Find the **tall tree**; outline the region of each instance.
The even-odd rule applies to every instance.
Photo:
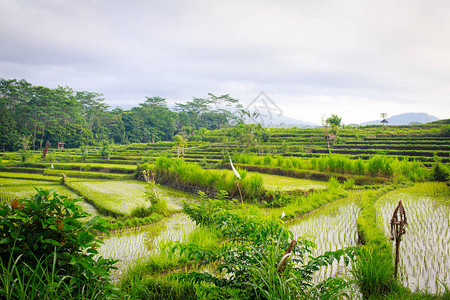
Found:
[[[15,150],[19,139],[16,128],[16,123],[12,115],[9,110],[5,107],[0,107],[0,149],[3,149],[3,151],[9,150],[10,151]]]

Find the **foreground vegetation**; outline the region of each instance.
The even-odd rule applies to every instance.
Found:
[[[265,129],[249,125],[194,134],[188,137],[190,146],[175,142],[122,145],[101,144],[79,149],[49,150],[46,157],[41,158],[42,151],[0,153],[0,202],[1,206],[0,239],[2,277],[0,294],[6,299],[60,299],[97,298],[150,299],[350,299],[448,299],[450,294],[446,273],[441,266],[446,264],[447,252],[432,252],[424,240],[421,247],[413,249],[420,237],[426,235],[435,238],[434,243],[446,243],[448,232],[447,215],[450,198],[448,184],[448,141],[438,125],[394,127],[341,128],[334,145],[323,153],[324,143],[322,129]],[[401,279],[394,278],[392,244],[388,238],[387,226],[395,204],[404,195],[410,195],[404,202],[409,221],[401,254]],[[428,280],[440,279],[421,286],[411,285],[411,278],[426,274]],[[397,156],[395,151],[404,151],[399,144],[412,145],[420,155],[409,152]],[[428,223],[426,216],[442,219],[439,226],[421,226]],[[240,180],[231,169],[230,158],[236,164]],[[413,253],[428,253],[425,259]],[[342,145],[352,154],[343,154]],[[171,190],[166,185],[189,193]],[[65,196],[81,199],[75,202]],[[32,186],[44,189],[36,192]],[[293,240],[297,243],[287,250]],[[89,218],[83,211],[90,211]]]

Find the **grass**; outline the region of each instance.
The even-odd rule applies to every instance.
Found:
[[[35,188],[52,189],[57,190],[59,194],[66,196],[73,199],[75,198],[79,198],[79,195],[70,190],[63,186],[59,185],[55,185],[55,182],[50,182],[38,181],[19,179],[3,179],[0,188],[0,204],[9,201],[13,199],[19,199],[27,197],[36,193]],[[97,210],[93,206],[88,203],[84,201],[78,201],[77,205],[81,206],[83,210],[93,216],[98,215]]]
[[[21,173],[15,172],[0,172],[0,178],[2,178],[0,182],[3,181],[3,178],[8,179],[24,179],[38,181],[48,181],[59,182],[60,178],[42,175],[40,174]]]
[[[214,194],[222,190],[227,191],[230,197],[239,198],[240,196],[236,178],[232,171],[226,170],[216,170],[204,169],[196,163],[187,163],[179,159],[172,159],[165,157],[161,157],[155,160],[154,167],[146,166],[153,169],[157,174],[157,181],[174,186],[189,188],[195,187],[204,189],[210,193]],[[247,175],[245,171],[239,170],[241,177],[239,181],[239,188],[241,189],[244,200],[250,202],[263,198],[265,192],[262,185],[262,178],[257,175]]]
[[[127,216],[135,209],[141,207],[147,207],[151,205],[146,199],[145,190],[146,192],[146,183],[141,181],[134,180],[120,181],[114,181],[108,180],[104,181],[94,180],[89,180],[77,181],[67,180],[66,185],[70,188],[76,191],[90,202],[106,215],[110,214],[122,216]],[[159,195],[168,201],[168,210],[173,211],[180,210],[179,204],[182,200],[196,198],[190,194],[184,193],[163,186],[159,186],[157,190],[158,195]]]
[[[120,216],[129,215],[134,208],[142,206],[148,206],[145,196],[145,183],[137,181],[89,181],[73,182],[69,180],[66,180],[66,185],[78,193],[98,208],[100,212],[107,214],[109,213]]]
[[[45,300],[62,299],[103,299],[102,295],[104,292],[102,287],[92,284],[80,283],[83,285],[79,287],[79,279],[73,277],[69,274],[61,274],[57,269],[58,260],[56,256],[56,252],[49,253],[47,257],[36,258],[36,268],[31,268],[21,261],[20,255],[14,262],[12,259],[4,263],[0,258],[0,271],[2,275],[0,278],[0,296],[6,300],[18,300],[41,299]],[[23,272],[22,265],[28,268],[28,272]],[[46,261],[50,261],[52,268],[47,267],[49,263]],[[79,288],[79,292],[74,291]]]
[[[376,191],[364,191],[358,200],[361,206],[361,213],[357,220],[357,225],[359,238],[359,242],[366,247],[359,253],[359,257],[354,270],[354,275],[360,290],[364,297],[369,297],[374,296],[379,297],[391,293],[397,284],[393,277],[394,273],[392,252],[390,244],[379,226],[379,221],[376,216],[376,211],[374,205],[378,198],[393,188],[386,187]]]
[[[321,190],[310,193],[306,195],[293,195],[292,200],[283,207],[272,209],[266,209],[267,214],[274,216],[281,216],[284,211],[285,219],[290,220],[312,211],[322,206],[333,202],[337,200],[348,196],[349,193],[339,188],[335,188],[333,189]]]
[[[328,187],[327,183],[316,181],[289,177],[276,175],[256,173],[257,172],[247,172],[247,174],[252,175],[257,175],[261,176],[263,182],[263,186],[266,190],[281,191],[289,191],[298,190],[307,191],[313,189],[324,189]]]
[[[323,172],[332,172],[332,173],[361,175],[373,177],[383,177],[398,181],[408,180],[413,181],[422,181],[429,177],[429,171],[426,170],[421,163],[413,161],[401,160],[391,157],[376,155],[367,160],[357,159],[352,159],[345,155],[333,154],[319,156],[310,159],[298,157],[289,157],[279,156],[275,158],[267,155],[263,157],[251,154],[236,153],[233,157],[236,162],[249,165],[259,165],[271,168],[280,168],[288,170],[315,170]]]
[[[133,176],[130,175],[106,173],[95,172],[81,171],[63,170],[59,170],[45,169],[44,174],[44,175],[53,176],[61,176],[64,174],[68,177],[94,178],[97,179],[109,179],[120,180],[131,179]]]

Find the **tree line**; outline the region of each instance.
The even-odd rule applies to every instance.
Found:
[[[119,144],[156,142],[173,140],[174,135],[191,135],[197,130],[214,130],[242,123],[250,115],[249,111],[245,110],[238,100],[226,95],[217,96],[211,93],[205,98],[195,98],[185,103],[176,103],[173,108],[169,108],[165,98],[157,97],[148,97],[141,103],[129,110],[124,110],[119,107],[112,109],[106,104],[102,94],[94,92],[82,91],[75,91],[68,87],[58,87],[53,89],[42,86],[35,86],[23,79],[6,79],[0,78],[0,150],[7,151],[16,151],[29,141],[30,148],[34,150],[44,147],[47,140],[55,147],[58,142],[64,142],[66,147],[70,148],[107,142]]]

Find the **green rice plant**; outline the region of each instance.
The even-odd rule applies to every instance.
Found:
[[[231,197],[239,197],[239,195],[236,178],[232,172],[227,170],[206,170],[200,167],[199,165],[191,163],[187,163],[181,160],[170,159],[166,157],[160,157],[155,161],[154,170],[157,175],[158,181],[168,183],[174,183],[173,186],[179,186],[184,184],[187,188],[192,185],[211,190],[217,193],[220,190],[226,190]],[[242,171],[242,180],[239,181],[240,187],[244,198],[251,201],[256,198],[261,198],[264,193],[262,186],[262,180],[255,175],[247,176]]]
[[[0,172],[0,178],[22,179],[29,180],[46,181],[59,182],[61,178],[59,178],[38,174],[20,173],[12,172]]]
[[[450,192],[445,183],[430,183],[415,184],[415,186],[402,189],[387,194],[376,203],[377,217],[386,237],[390,234],[389,222],[393,209],[401,199],[408,218],[408,227],[400,245],[399,277],[402,283],[413,291],[423,290],[432,293],[438,293],[437,281],[447,282],[450,278],[446,266],[450,264],[450,259],[447,254],[450,250],[447,242],[450,238],[449,226],[450,202]]]
[[[366,167],[362,159],[360,158],[358,158],[355,162],[354,167],[356,175],[357,174],[361,175],[366,174]]]
[[[394,285],[393,274],[393,261],[391,247],[383,233],[377,224],[376,212],[374,204],[377,199],[392,189],[392,187],[387,187],[375,192],[371,191],[364,191],[361,195],[359,201],[361,208],[361,213],[357,220],[357,226],[360,243],[370,249],[369,252],[361,252],[362,257],[355,266],[354,270],[357,280],[357,284],[365,297],[375,296],[379,296],[390,293]]]
[[[296,197],[294,201],[288,203],[285,207],[273,209],[270,210],[270,215],[280,217],[284,211],[286,220],[295,218],[312,211],[322,206],[330,203],[342,198],[349,196],[349,193],[341,189],[328,189],[317,191],[300,196]]]
[[[328,184],[322,181],[318,181],[291,177],[260,173],[252,172],[248,172],[249,175],[257,175],[261,177],[263,182],[263,186],[265,190],[280,191],[289,191],[300,190],[305,191],[322,189],[326,189],[328,186]]]
[[[330,177],[329,182],[328,180],[329,188],[331,189],[335,189],[339,188],[340,184],[338,180],[334,177]]]
[[[272,157],[271,157],[267,155],[263,157],[263,164],[266,165],[271,165],[272,161],[273,161]]]
[[[243,195],[247,201],[253,202],[254,201],[261,197],[261,196],[264,192],[262,180],[262,176],[253,175],[255,176],[250,176],[243,178],[241,182],[242,186]]]
[[[93,172],[82,171],[60,170],[55,170],[47,169],[44,171],[44,175],[55,176],[61,176],[64,174],[69,177],[93,178],[98,179],[114,179],[118,180],[125,179],[131,179],[132,175],[116,174],[109,173]]]
[[[393,276],[393,267],[391,261],[384,259],[380,259],[380,256],[375,252],[373,248],[363,246],[358,249],[358,255],[355,261],[352,269],[352,273],[359,288],[364,297],[367,298],[373,295],[385,295],[391,293],[396,283]]]
[[[344,183],[343,185],[345,189],[353,189],[353,188],[355,184],[355,180],[352,178],[348,178]]]
[[[190,299],[194,300],[198,299],[198,297],[195,285],[188,282],[181,281],[164,277],[158,277],[148,276],[146,277],[128,281],[129,286],[125,288],[133,299],[152,299],[157,300],[161,299],[174,300],[183,299],[190,300]]]

